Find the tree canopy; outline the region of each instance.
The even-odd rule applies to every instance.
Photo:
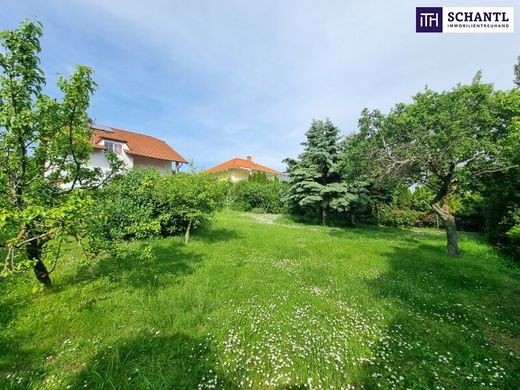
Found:
[[[514,68],[514,72],[515,76],[514,82],[518,88],[519,86],[520,88],[520,55],[517,60],[519,60],[518,61]]]
[[[306,134],[306,141],[302,143],[304,150],[299,156],[297,160],[289,159],[283,160],[288,164],[289,184],[287,199],[292,206],[301,212],[306,210],[320,215],[322,224],[326,224],[329,211],[344,212],[348,211],[353,203],[358,197],[359,188],[351,183],[342,180],[339,166],[341,146],[340,139],[340,131],[331,121],[314,120]]]
[[[100,171],[86,168],[91,148],[90,142],[91,132],[86,111],[96,86],[92,78],[93,70],[85,66],[76,66],[75,72],[68,78],[61,76],[57,82],[63,98],[57,99],[44,94],[45,78],[39,59],[42,24],[25,21],[16,30],[0,32],[0,40],[3,50],[0,55],[0,226],[2,245],[7,248],[7,255],[3,262],[3,275],[28,267],[33,267],[38,280],[47,285],[51,284],[50,273],[43,261],[44,257],[51,254],[48,242],[70,236],[79,238],[86,233],[83,222],[92,201],[87,193],[79,189],[100,185]]]
[[[506,110],[500,108],[500,93],[495,92],[491,84],[483,83],[479,72],[469,85],[460,84],[449,91],[437,92],[427,88],[413,97],[412,102],[397,104],[386,116],[378,111],[363,111],[357,136],[365,166],[372,176],[384,180],[397,177],[406,184],[416,183],[429,188],[434,195],[430,202],[433,209],[444,222],[447,233],[449,254],[455,255],[459,253],[455,220],[450,210],[448,203],[450,196],[457,192],[460,184],[489,173],[505,171],[513,167],[510,161],[504,157],[504,150],[508,148],[513,137],[511,126],[514,116],[511,110],[515,111],[516,102]]]

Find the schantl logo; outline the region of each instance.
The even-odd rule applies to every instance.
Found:
[[[448,14],[448,22],[500,22],[505,23],[510,22],[510,18],[508,17],[507,12],[466,12],[458,11],[460,12],[449,11]]]
[[[442,32],[443,22],[443,17],[442,7],[416,7],[416,32],[420,33],[425,32],[431,33],[432,32]]]
[[[416,33],[514,33],[514,7],[416,7]]]

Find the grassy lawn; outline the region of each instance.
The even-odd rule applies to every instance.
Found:
[[[166,388],[289,388],[442,388],[520,388],[520,272],[506,262],[478,236],[465,234],[461,237],[462,258],[454,260],[446,256],[444,233],[433,230],[406,230],[379,228],[338,229],[297,224],[264,216],[226,211],[218,215],[211,228],[196,235],[186,247],[179,236],[152,242],[155,259],[143,260],[130,255],[121,259],[104,259],[84,269],[72,260],[79,255],[72,250],[55,273],[53,291],[32,291],[36,284],[30,274],[27,281],[0,282],[0,388]]]

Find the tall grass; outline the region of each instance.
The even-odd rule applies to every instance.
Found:
[[[285,220],[227,211],[219,214],[212,226],[196,234],[188,246],[179,237],[152,241],[154,258],[143,260],[133,254],[121,259],[103,259],[81,268],[74,248],[61,261],[52,291],[35,291],[31,275],[0,283],[0,388],[64,389],[69,388],[189,388],[376,388],[444,388],[520,388],[519,270],[503,259],[477,235],[461,235],[462,258],[454,260],[446,255],[444,236],[436,230],[373,228],[339,229],[293,223]]]

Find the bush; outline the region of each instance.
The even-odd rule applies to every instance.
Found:
[[[112,240],[119,240],[133,238],[145,238],[159,235],[161,231],[158,208],[158,204],[155,194],[155,189],[160,177],[159,171],[150,168],[131,171],[118,177],[105,186],[97,193],[96,212],[97,217],[93,222],[99,234],[103,234],[105,239]]]
[[[399,209],[410,209],[412,205],[413,199],[413,194],[409,188],[402,184],[397,186],[394,190],[392,194],[392,204],[394,208]]]
[[[509,240],[509,244],[508,246],[511,251],[512,255],[518,260],[520,257],[520,224],[517,224],[507,231],[506,236],[507,236]]]
[[[244,211],[258,211],[266,213],[280,213],[284,211],[284,205],[282,199],[286,186],[278,180],[269,181],[253,180],[235,182],[230,191],[229,201],[232,207]]]
[[[411,203],[411,209],[425,213],[432,213],[431,201],[435,195],[426,187],[418,186],[413,193]]]
[[[97,193],[96,217],[93,223],[96,234],[103,234],[105,239],[112,240],[121,240],[133,238],[142,238],[172,235],[184,231],[189,227],[194,228],[210,218],[217,209],[222,206],[225,195],[224,185],[208,175],[202,174],[189,174],[181,173],[162,177],[157,170],[152,168],[131,171],[115,179]]]
[[[407,209],[397,209],[392,207],[384,204],[380,206],[380,223],[386,226],[397,227],[410,227],[418,225],[421,217],[425,214],[418,211]]]
[[[450,198],[449,205],[453,212],[456,219],[457,227],[459,230],[481,232],[484,230],[485,221],[483,211],[483,197],[478,193],[470,192],[466,192],[461,194],[457,194]]]
[[[430,203],[434,195],[427,187],[416,187],[413,193],[406,185],[399,185],[393,191],[391,195],[391,201],[388,203],[378,203],[377,209],[379,210],[379,223],[386,226],[397,227],[433,227],[437,225],[437,221],[436,216],[432,209]]]
[[[226,184],[209,175],[204,173],[194,174],[179,173],[174,175],[163,177],[159,180],[156,189],[156,197],[158,201],[159,218],[161,227],[161,232],[163,236],[171,235],[185,231],[189,228],[195,228],[210,218],[214,212],[223,206],[226,193]]]

